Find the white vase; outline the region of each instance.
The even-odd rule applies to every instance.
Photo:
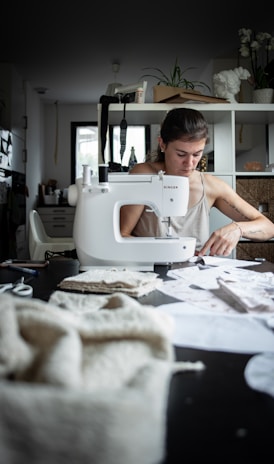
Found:
[[[263,89],[259,89],[253,90],[253,103],[272,103],[274,89],[270,88],[265,88]]]

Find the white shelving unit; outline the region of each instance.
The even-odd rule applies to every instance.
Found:
[[[214,161],[212,173],[224,180],[237,190],[237,179],[244,178],[258,180],[268,178],[271,185],[274,181],[274,172],[264,171],[267,165],[274,163],[274,104],[255,104],[251,103],[245,104],[223,104],[219,103],[209,104],[198,103],[166,104],[159,103],[145,104],[127,103],[125,111],[125,116],[128,124],[150,124],[153,129],[152,133],[155,139],[155,128],[159,127],[167,112],[172,108],[185,107],[196,109],[203,113],[211,129],[213,141],[211,141]],[[109,104],[108,124],[120,124],[124,110],[124,104]],[[230,221],[217,210],[212,209],[210,221],[211,231]],[[244,166],[247,161],[259,161],[263,166],[261,171],[245,171]],[[100,135],[101,104],[98,104],[98,132]],[[103,162],[101,155],[101,144],[99,139],[99,163]],[[274,201],[274,185],[273,187],[273,203]]]
[[[126,106],[126,117],[128,124],[140,124],[160,125],[165,115],[171,108],[182,107],[188,107],[196,109],[203,113],[208,123],[214,127],[214,171],[215,175],[224,174],[236,175],[236,149],[241,149],[238,139],[236,141],[236,129],[245,125],[248,129],[249,140],[254,133],[256,127],[268,126],[269,163],[274,163],[274,104],[205,104],[163,104],[159,103],[151,104],[142,104],[128,103]],[[124,104],[110,104],[108,120],[109,124],[120,124],[122,117],[123,119]],[[98,106],[98,133],[100,133],[101,103]],[[245,175],[258,175],[258,173],[252,173],[244,171],[238,174]],[[243,148],[246,152],[246,145],[244,140]],[[269,175],[269,173],[263,172],[262,175]],[[99,153],[101,152],[99,139]],[[102,162],[99,155],[99,163]]]

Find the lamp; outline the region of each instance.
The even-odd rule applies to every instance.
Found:
[[[135,103],[144,103],[145,101],[145,97],[147,86],[147,81],[141,81],[133,84],[127,85],[119,86],[115,88],[114,95],[117,95],[121,99],[122,96],[128,94],[134,94],[135,92]]]
[[[114,74],[114,82],[109,84],[108,85],[105,96],[106,95],[109,96],[113,96],[115,95],[115,91],[117,87],[118,86],[122,86],[122,84],[116,82],[117,73],[118,73],[120,68],[120,64],[118,61],[114,61],[112,64],[112,70]]]
[[[147,81],[140,81],[133,84],[125,85],[117,84],[115,90],[115,94],[124,94],[136,92],[138,88],[144,89],[143,90],[144,94],[144,96],[147,88]]]

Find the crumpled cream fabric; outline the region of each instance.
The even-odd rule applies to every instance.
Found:
[[[111,293],[116,292],[122,292],[134,297],[139,297],[149,293],[157,288],[161,285],[162,281],[157,273],[151,272],[131,271],[126,269],[122,270],[114,269],[91,269],[74,276],[68,277],[64,279],[59,283],[58,287],[65,290],[71,290],[83,292]]]
[[[135,299],[121,293],[110,295],[79,295],[58,291],[53,293],[49,302],[27,298],[21,298],[6,294],[0,295],[0,439],[1,461],[6,464],[52,464],[141,464],[152,464],[161,462],[165,454],[166,420],[167,402],[171,375],[178,370],[203,369],[202,363],[174,363],[174,351],[170,341],[173,326],[171,318],[152,307],[141,305]]]

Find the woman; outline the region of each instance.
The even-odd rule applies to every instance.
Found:
[[[206,254],[229,256],[241,237],[258,241],[266,241],[274,237],[274,224],[267,218],[243,199],[224,181],[211,174],[200,172],[197,168],[203,154],[204,148],[208,138],[208,126],[203,116],[199,111],[188,108],[176,108],[169,111],[162,124],[158,141],[157,155],[154,160],[150,160],[135,165],[130,172],[134,174],[157,174],[161,169],[167,175],[185,176],[189,178],[189,208],[185,217],[171,217],[171,224],[173,233],[179,236],[189,236],[196,237],[197,255],[202,256]],[[121,208],[120,221],[121,236],[125,237],[140,236],[167,236],[167,223],[153,213],[147,212],[145,205],[127,205]],[[212,207],[216,208],[228,217],[232,222],[216,230],[209,237],[209,214]]]

